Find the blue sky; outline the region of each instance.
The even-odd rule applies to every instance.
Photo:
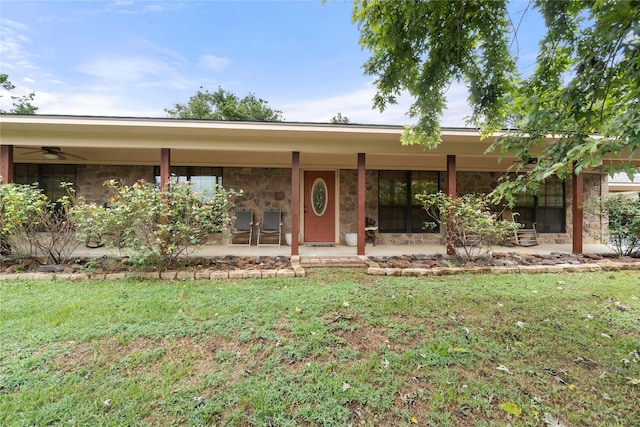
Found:
[[[185,103],[201,86],[214,92],[219,86],[240,96],[252,93],[268,101],[271,107],[282,111],[285,121],[328,122],[338,111],[355,123],[380,124],[407,124],[409,120],[405,113],[410,103],[409,97],[402,97],[399,104],[382,113],[372,109],[373,77],[362,75],[362,65],[369,56],[358,44],[359,29],[351,21],[351,1],[252,1],[57,1],[1,0],[0,5],[0,73],[5,73],[16,86],[15,95],[35,91],[38,114],[58,114],[142,117],[167,117],[163,109],[172,107],[176,102]],[[468,113],[465,88],[454,83],[448,91],[449,109],[442,121],[442,126],[464,126],[464,118]],[[535,39],[542,33],[536,21],[530,20],[520,30],[518,39],[521,61],[525,71],[535,59]],[[514,12],[526,8],[526,2],[515,2]],[[5,109],[9,100],[6,95],[0,101]]]

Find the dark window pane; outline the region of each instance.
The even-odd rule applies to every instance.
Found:
[[[513,210],[514,214],[514,218],[515,222],[522,224],[527,228],[531,228],[535,221],[535,214],[534,216],[535,208],[517,207]]]
[[[564,189],[563,182],[557,178],[553,178],[548,180],[542,187],[539,193],[538,198],[538,206],[553,207],[562,208],[564,205]]]
[[[384,206],[379,206],[379,227],[380,231],[391,232],[406,232],[406,208],[402,207]]]
[[[561,233],[565,231],[564,222],[564,209],[560,208],[538,208],[537,213],[537,230],[541,233]]]
[[[520,213],[515,219],[518,222],[523,224],[528,227],[535,223],[538,233],[561,233],[565,232],[565,203],[564,182],[556,177],[548,179],[541,187],[537,195],[523,194],[517,196],[514,211]]]
[[[14,164],[14,182],[18,184],[25,184],[30,185],[38,182],[39,178],[39,171],[38,164]]]
[[[416,194],[438,192],[439,172],[409,171],[379,171],[379,193],[378,197],[379,205],[378,217],[380,232],[397,232],[401,233],[420,232],[425,232],[424,223],[428,218],[426,212],[415,198]]]
[[[75,187],[76,179],[76,169],[75,165],[43,164],[16,164],[14,167],[14,181],[19,184],[32,184],[37,183],[49,200],[55,201],[67,195],[67,190],[59,186],[64,182],[70,183]]]
[[[412,207],[411,226],[411,232],[420,233],[430,232],[429,233],[437,232],[437,226],[435,229],[434,227],[427,229],[425,229],[424,223],[428,221],[433,221],[428,215],[425,209],[421,207]]]

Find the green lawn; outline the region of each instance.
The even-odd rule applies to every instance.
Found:
[[[640,272],[629,272],[552,275],[470,275],[412,278],[374,277],[357,270],[309,270],[307,278],[225,281],[22,282],[0,282],[0,426],[82,425],[230,425],[283,426],[304,425],[353,426],[414,425],[454,426],[527,425],[640,426]]]

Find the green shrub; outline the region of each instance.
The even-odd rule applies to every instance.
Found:
[[[640,254],[640,199],[638,195],[631,196],[623,195],[615,195],[603,198],[596,197],[589,200],[585,206],[584,210],[600,216],[608,221],[608,228],[605,232],[597,231],[593,232],[596,238],[600,238],[619,256],[636,256]]]
[[[217,186],[207,195],[195,193],[190,183],[172,183],[167,191],[161,191],[156,185],[141,180],[128,186],[112,180],[104,183],[113,194],[107,203],[107,208],[80,202],[73,208],[73,214],[81,236],[86,239],[89,235],[98,236],[109,246],[127,250],[131,261],[140,264],[153,265],[160,272],[179,257],[190,253],[208,241],[213,233],[218,233],[227,228],[231,221],[230,209],[232,198],[237,194],[232,190],[227,191],[221,186]]]
[[[45,257],[48,262],[56,264],[66,263],[78,245],[73,225],[69,217],[69,211],[73,201],[73,191],[67,182],[62,185],[68,189],[68,195],[53,202],[49,200],[38,186],[11,183],[0,185],[0,237],[1,253],[13,253],[21,257],[30,258]]]
[[[437,193],[426,193],[416,195],[416,199],[421,203],[429,216],[433,221],[425,222],[425,229],[432,229],[439,225],[443,238],[448,245],[461,248],[463,251],[457,251],[460,257],[467,260],[477,256],[488,256],[492,246],[502,241],[518,228],[520,224],[510,221],[499,220],[499,213],[492,211],[485,195],[469,194],[454,198],[441,192]]]

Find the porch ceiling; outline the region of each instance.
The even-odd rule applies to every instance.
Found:
[[[301,168],[356,168],[358,153],[366,153],[366,168],[371,169],[413,169],[446,170],[446,154],[457,155],[457,170],[504,171],[512,164],[513,159],[506,159],[499,163],[497,153],[483,155],[497,135],[481,140],[478,132],[471,129],[443,129],[443,143],[435,150],[427,150],[419,146],[401,146],[400,139],[403,126],[376,126],[320,124],[233,122],[163,119],[142,119],[54,116],[23,116],[1,115],[0,120],[0,143],[15,146],[14,162],[19,163],[136,164],[158,165],[160,161],[160,148],[171,148],[171,163],[175,165],[278,167],[291,167],[291,151],[301,152]],[[59,147],[65,152],[86,159],[78,160],[72,156],[65,160],[46,160],[41,154],[21,147],[43,147]]]

